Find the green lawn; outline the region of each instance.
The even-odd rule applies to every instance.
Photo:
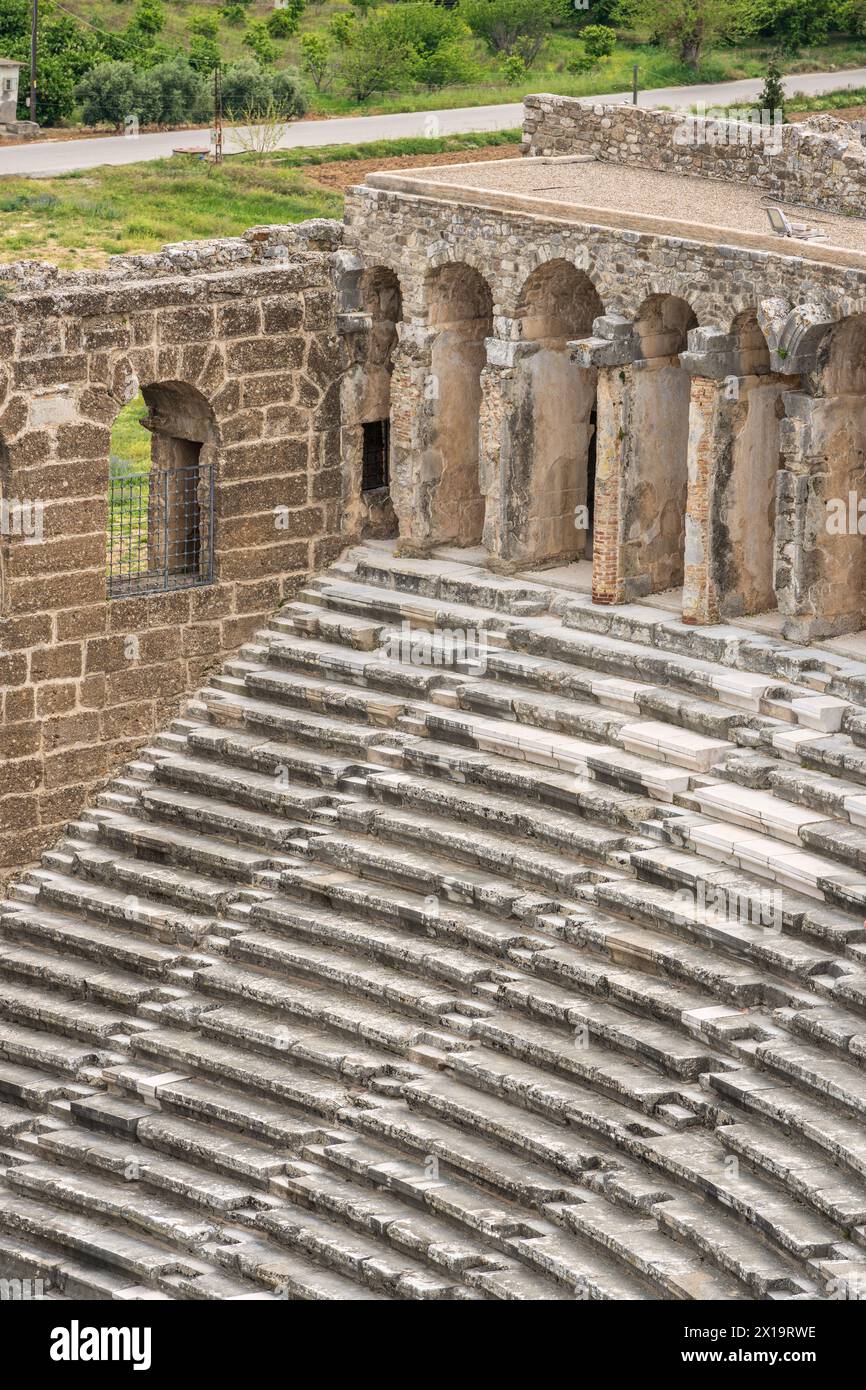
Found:
[[[341,217],[342,195],[315,183],[312,169],[332,160],[382,159],[395,155],[422,155],[494,145],[513,145],[520,139],[518,131],[430,139],[380,141],[360,146],[334,146],[313,150],[281,150],[260,160],[248,155],[231,156],[217,168],[185,155],[131,166],[108,166],[37,180],[18,177],[0,177],[0,261],[48,259],[69,269],[102,265],[109,254],[158,249],[168,242],[238,235],[253,225],[294,222],[313,217]]]

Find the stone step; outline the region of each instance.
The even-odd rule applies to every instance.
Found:
[[[752,1168],[781,1183],[796,1198],[813,1210],[836,1224],[850,1237],[856,1238],[856,1227],[866,1224],[866,1194],[861,1183],[845,1175],[830,1162],[817,1156],[811,1146],[795,1147],[791,1141],[750,1122],[722,1126],[717,1131],[718,1138],[728,1151],[739,1156]]]
[[[172,1123],[157,1116],[142,1120],[136,1130],[137,1144],[133,1155],[128,1141],[102,1136],[77,1128],[55,1130],[39,1139],[39,1154],[45,1161],[80,1170],[83,1175],[106,1173],[133,1185],[135,1191],[152,1191],[202,1209],[212,1218],[231,1219],[232,1212],[243,1211],[253,1205],[257,1189],[267,1185],[267,1169],[262,1177],[245,1169],[241,1160],[235,1162],[229,1141],[205,1127],[191,1126],[201,1145],[184,1148],[179,1144],[173,1148],[162,1140],[163,1130]],[[271,1171],[278,1173],[284,1169],[286,1161],[274,1156],[271,1160]],[[184,1154],[198,1162],[178,1161]],[[170,1153],[170,1159],[161,1158],[160,1153]],[[251,1146],[236,1145],[242,1150]]]
[[[661,1230],[654,1218],[643,1218],[639,1214],[622,1212],[600,1200],[595,1202],[552,1204],[545,1211],[560,1222],[565,1230],[580,1235],[616,1257],[643,1277],[656,1284],[663,1298],[705,1300],[737,1300],[745,1295],[740,1281],[720,1270],[708,1268],[695,1260],[693,1254]]]
[[[153,953],[157,942],[178,943],[177,956],[181,945],[187,949],[202,941],[213,929],[214,918],[146,899],[141,893],[130,892],[94,881],[39,869],[26,876],[39,891],[37,912],[27,907],[0,920],[5,935],[19,935],[25,924],[29,938],[35,940],[37,932],[44,941],[58,940],[52,930],[68,919],[68,914],[76,914],[74,929],[61,939],[64,946],[68,940],[83,943],[70,949],[77,954],[84,954],[83,942],[92,936],[95,957],[126,964],[127,951],[122,960],[114,948],[138,936],[151,937]],[[155,963],[171,959],[169,952],[147,954],[138,942],[134,947],[134,968],[138,968],[138,958]],[[95,917],[101,926],[89,927],[80,917]],[[122,932],[111,931],[116,924],[122,926]],[[222,900],[228,901],[232,894],[224,894]]]
[[[681,938],[692,943],[709,945],[723,954],[766,969],[806,988],[815,987],[818,978],[827,975],[834,977],[835,968],[848,969],[834,953],[809,942],[785,936],[779,923],[744,920],[740,914],[724,915],[693,902],[688,894],[674,892],[667,887],[624,881],[617,883],[601,883],[596,886],[595,900],[601,906],[638,923],[644,923],[668,936]]]
[[[9,941],[0,939],[0,977],[38,987],[42,990],[62,992],[77,999],[94,1001],[100,1005],[111,1005],[124,1010],[133,1010],[157,994],[160,986],[154,981],[141,978],[132,973],[112,969],[106,966],[96,970],[68,955],[13,944]]]

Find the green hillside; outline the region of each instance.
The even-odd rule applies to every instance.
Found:
[[[43,125],[79,123],[121,129],[126,116],[135,114],[143,125],[201,124],[209,114],[211,73],[218,62],[227,78],[239,64],[247,76],[233,87],[235,103],[261,112],[271,102],[295,114],[303,107],[312,114],[440,108],[520,99],[528,90],[545,90],[576,95],[629,90],[635,63],[641,88],[763,75],[773,54],[784,72],[855,66],[866,61],[866,0],[589,0],[586,9],[580,0],[380,0],[278,0],[41,0],[39,118]],[[4,0],[0,12],[0,53],[27,58],[30,0]],[[101,76],[84,96],[80,83],[105,62],[120,64],[127,72]],[[180,81],[178,57],[187,77]]]

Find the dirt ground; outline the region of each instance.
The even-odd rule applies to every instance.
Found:
[[[435,154],[405,155],[363,160],[332,161],[320,166],[307,166],[304,171],[310,180],[330,190],[344,191],[348,188],[363,182],[367,173],[407,167],[425,167],[515,158],[519,157],[520,147],[515,145],[488,146],[471,149]]]
[[[866,105],[856,105],[850,107],[830,109],[824,113],[811,111],[801,112],[792,112],[787,115],[788,122],[801,122],[806,120],[810,117],[819,114],[828,114],[843,120],[852,122],[858,120],[866,119]]]

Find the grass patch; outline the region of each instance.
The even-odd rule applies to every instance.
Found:
[[[157,249],[169,242],[239,235],[253,225],[296,222],[313,217],[341,217],[343,196],[314,182],[312,168],[336,161],[382,159],[396,155],[425,155],[513,144],[521,138],[516,131],[426,139],[420,138],[311,149],[277,151],[263,160],[247,155],[232,156],[216,168],[187,155],[129,166],[107,166],[38,180],[10,176],[0,180],[0,239],[3,245],[2,260],[47,259],[66,268],[89,268],[103,264],[108,255]]]

